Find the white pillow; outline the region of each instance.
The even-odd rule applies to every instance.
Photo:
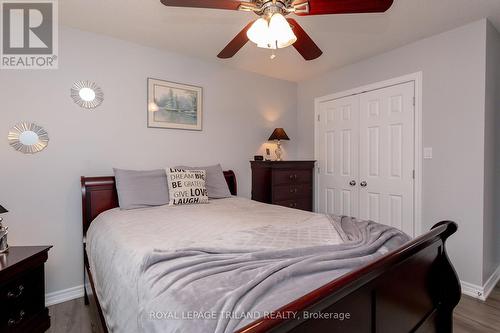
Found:
[[[166,171],[169,190],[169,196],[170,198],[169,205],[176,205],[195,204],[208,203],[208,193],[206,187],[206,170],[188,170],[172,168],[168,168]]]

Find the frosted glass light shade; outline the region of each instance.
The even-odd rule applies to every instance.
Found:
[[[297,41],[297,38],[293,32],[288,22],[283,15],[279,13],[275,13],[271,18],[269,22],[263,18],[256,20],[247,32],[247,38],[261,48],[272,49],[288,47]]]
[[[259,18],[259,19],[254,22],[254,23],[247,32],[247,37],[254,43],[258,45],[267,45],[269,42],[270,33],[269,29],[269,25],[267,21],[263,18]]]
[[[272,35],[272,40],[276,41],[277,48],[284,48],[289,46],[296,42],[297,38],[293,32],[288,22],[282,14],[276,13],[271,18],[269,25],[269,29]]]

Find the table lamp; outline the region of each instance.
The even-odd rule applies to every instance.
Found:
[[[269,138],[269,141],[277,141],[277,148],[275,151],[277,159],[275,160],[280,161],[281,161],[282,152],[281,145],[281,140],[290,140],[283,128],[276,128],[273,132]]]
[[[1,216],[0,219],[0,254],[6,252],[8,249],[7,236],[8,232],[8,228],[3,226],[2,223],[3,220]],[[8,210],[4,208],[4,207],[0,205],[0,214],[3,214],[8,212]]]

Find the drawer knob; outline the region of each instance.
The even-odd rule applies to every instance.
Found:
[[[291,174],[289,177],[290,180],[296,180],[297,178],[297,174]]]
[[[22,310],[19,312],[18,319],[14,319],[10,318],[7,323],[9,327],[12,327],[17,325],[24,319],[25,315],[25,311],[23,310]]]
[[[9,291],[7,294],[7,298],[11,299],[15,299],[21,297],[24,291],[24,287],[23,285],[19,285],[16,291]]]
[[[290,203],[289,207],[292,208],[296,208],[297,207],[297,203]]]
[[[298,191],[298,189],[296,188],[290,188],[290,193],[297,193]]]

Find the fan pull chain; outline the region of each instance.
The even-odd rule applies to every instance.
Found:
[[[276,52],[275,54],[275,50],[272,50],[271,53],[270,59],[273,60],[277,57]]]
[[[278,48],[277,41],[274,41],[276,48],[271,48],[271,54],[270,59],[273,60],[276,58],[276,52],[275,52]]]

